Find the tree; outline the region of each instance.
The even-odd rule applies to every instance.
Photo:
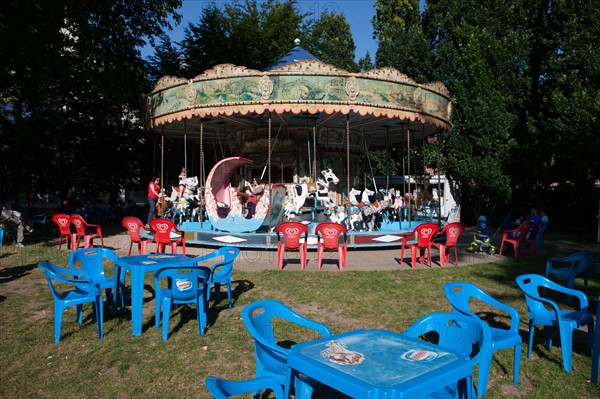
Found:
[[[186,29],[184,39],[180,44],[188,67],[186,73],[188,77],[193,77],[202,72],[219,64],[230,63],[260,70],[278,59],[290,50],[294,43],[294,39],[302,36],[302,23],[305,16],[297,11],[296,1],[291,0],[283,1],[269,0],[258,5],[256,0],[246,0],[243,5],[236,1],[224,4],[222,8],[214,2],[209,4],[204,10],[197,25],[190,23]]]
[[[181,52],[177,49],[168,36],[164,34],[160,36],[160,41],[159,45],[155,47],[155,51],[153,56],[149,57],[148,62],[148,79],[152,85],[156,83],[159,78],[163,76],[182,76],[186,66],[182,58]]]
[[[397,0],[393,1],[375,1],[376,14],[373,20],[375,35],[379,42],[374,64],[378,67],[391,66],[405,73],[417,82],[423,83],[431,81],[432,76],[433,56],[432,47],[425,36],[422,27],[418,4],[419,0]]]
[[[435,59],[433,79],[445,82],[456,101],[452,133],[444,146],[444,161],[449,175],[456,179],[459,185],[463,208],[468,217],[484,213],[491,214],[500,209],[505,209],[511,198],[512,188],[507,166],[510,162],[510,151],[516,144],[511,136],[516,124],[516,111],[521,103],[526,86],[526,81],[521,73],[526,66],[523,62],[527,47],[526,36],[522,26],[523,16],[522,9],[511,4],[477,1],[440,0],[428,2],[423,18],[423,29],[434,50]]]
[[[374,68],[374,67],[369,51],[367,51],[364,58],[359,59],[358,66],[360,71],[368,71]]]
[[[4,175],[0,196],[5,198],[20,192],[48,191],[63,195],[74,185],[90,194],[108,190],[115,193],[118,188],[139,181],[143,159],[136,157],[145,142],[140,122],[140,95],[148,90],[139,48],[169,26],[169,20],[181,2],[174,0],[143,0],[132,2],[122,0],[100,1],[72,1],[8,0],[3,3],[0,31],[4,39],[0,45],[0,97],[3,103],[0,124],[3,145],[0,152],[4,163],[9,166]],[[119,162],[108,162],[116,157]]]
[[[351,72],[358,72],[358,66],[354,60],[354,56],[356,47],[350,31],[350,26],[347,22],[342,14],[330,13],[326,11],[321,14],[319,19],[313,25],[307,39],[307,50],[317,57],[321,61]]]
[[[185,60],[185,73],[187,77],[192,78],[202,72],[219,64],[230,62],[229,58],[231,54],[228,44],[229,34],[227,30],[226,18],[223,10],[221,10],[215,2],[209,4],[203,9],[202,14],[197,24],[189,23],[184,32],[184,38],[180,44]]]
[[[598,190],[595,185],[600,175],[600,141],[597,134],[600,85],[600,71],[597,40],[600,34],[600,12],[595,1],[576,2],[524,1],[529,41],[528,67],[524,72],[531,85],[519,114],[519,122],[514,134],[520,145],[514,151],[511,171],[515,188],[515,202],[531,202],[549,207],[556,204],[549,212],[561,217],[563,221],[582,220],[582,213],[587,225],[593,225],[597,207]]]

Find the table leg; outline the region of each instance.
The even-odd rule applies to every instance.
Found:
[[[143,294],[144,288],[144,272],[138,267],[133,267],[131,271],[131,289],[132,293],[131,304],[132,332],[133,337],[141,335],[142,325]]]
[[[293,382],[294,377],[295,373],[293,369],[287,366],[286,371],[286,375],[285,380],[286,382],[284,386],[284,398],[289,398],[290,392],[290,388]]]

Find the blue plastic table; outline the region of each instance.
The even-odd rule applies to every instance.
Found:
[[[164,253],[160,254],[151,254],[132,256],[119,257],[116,262],[118,268],[123,268],[130,271],[131,275],[131,301],[132,335],[139,336],[142,331],[142,321],[143,297],[145,273],[154,272],[162,268],[170,266],[192,266],[196,264],[198,260],[190,257],[179,254],[171,254]],[[119,275],[119,269],[114,275]]]
[[[294,376],[301,373],[353,398],[393,398],[422,397],[467,377],[467,384],[472,384],[472,365],[470,359],[432,344],[385,330],[358,330],[295,345],[288,354],[286,392]],[[288,397],[289,391],[283,396]]]

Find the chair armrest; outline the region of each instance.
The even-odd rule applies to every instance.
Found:
[[[548,289],[573,296],[575,296],[579,299],[580,303],[580,310],[588,307],[588,300],[586,295],[582,292],[578,290],[569,288],[550,281],[542,286],[546,287]]]
[[[297,313],[293,311],[289,313],[291,314],[280,315],[282,318],[294,323],[321,333],[323,337],[328,337],[332,335],[331,331],[326,325],[304,317]]]
[[[90,285],[92,288],[94,285],[91,278],[88,273],[83,270],[77,269],[68,269],[59,267],[55,267],[52,269],[43,269],[49,273],[52,279],[59,281],[63,283],[75,285]],[[74,276],[72,277],[66,277],[68,276]]]
[[[228,262],[224,261],[223,261],[215,263],[211,267],[211,277],[215,275],[220,275],[218,276],[229,274],[231,271],[233,267],[233,261]],[[223,268],[225,268],[228,267],[228,270],[223,270]]]
[[[486,296],[485,298],[479,298],[484,302],[505,312],[510,316],[511,320],[511,329],[518,329],[520,322],[520,315],[518,311],[513,307],[503,303],[494,298],[490,296]]]
[[[202,262],[208,260],[209,260],[218,256],[223,256],[217,251],[213,251],[209,253],[195,258],[196,261],[198,262]]]

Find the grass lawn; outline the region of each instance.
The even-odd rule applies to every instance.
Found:
[[[90,305],[84,305],[84,324],[77,325],[73,307],[65,312],[60,344],[53,343],[53,302],[42,270],[36,266],[42,259],[67,267],[68,252],[46,242],[53,232],[40,231],[29,237],[27,247],[17,250],[14,245],[0,248],[0,398],[210,398],[204,384],[206,376],[213,375],[231,379],[245,379],[255,376],[253,342],[240,317],[240,311],[247,303],[266,298],[279,300],[303,315],[328,325],[334,333],[363,328],[385,329],[401,332],[426,313],[451,310],[443,292],[444,283],[455,281],[469,281],[479,286],[499,300],[516,308],[521,314],[521,333],[524,342],[518,386],[512,384],[513,360],[512,348],[494,353],[486,398],[600,398],[600,387],[590,383],[591,358],[586,331],[575,331],[573,354],[573,373],[564,372],[558,334],[550,351],[542,347],[542,332],[537,332],[531,359],[527,359],[527,311],[524,297],[515,282],[515,276],[526,273],[544,274],[546,257],[570,254],[581,248],[600,248],[593,241],[549,235],[543,255],[523,260],[424,270],[315,272],[269,270],[253,272],[233,271],[234,309],[229,311],[225,294],[220,303],[210,303],[208,328],[204,337],[198,336],[195,310],[184,307],[172,312],[169,339],[163,343],[159,330],[154,329],[154,299],[152,279],[147,275],[142,336],[132,338],[129,306],[115,316],[105,310],[104,339],[98,340]],[[595,314],[600,290],[600,274],[590,274],[590,311]],[[285,337],[296,342],[312,338],[301,333]],[[497,314],[493,323],[502,325],[507,319]],[[292,334],[291,330],[282,325],[277,333]],[[566,308],[565,298],[557,297],[557,301]],[[583,289],[583,281],[577,281],[577,288]]]

